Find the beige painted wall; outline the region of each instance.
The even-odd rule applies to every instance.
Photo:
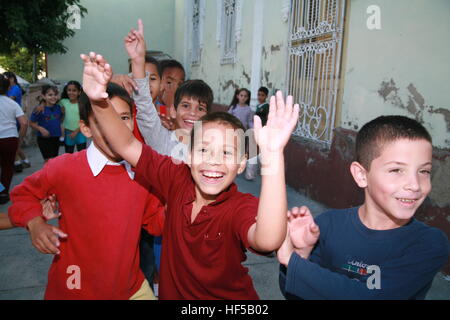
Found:
[[[147,45],[150,50],[159,50],[174,55],[174,16],[175,4],[174,0],[134,0],[130,1],[116,0],[83,0],[81,4],[88,9],[88,13],[81,21],[81,27],[72,38],[67,39],[64,43],[68,50],[65,55],[48,55],[48,65],[49,77],[58,80],[81,80],[82,68],[79,54],[94,51],[102,54],[108,59],[116,73],[123,73],[128,72],[127,55],[124,49],[122,40],[132,27],[137,28],[137,19],[142,18],[144,22]]]
[[[344,128],[355,129],[360,128],[363,124],[380,115],[400,114],[420,120],[432,134],[435,146],[441,148],[450,148],[450,64],[448,59],[450,50],[450,0],[395,0],[379,0],[375,3],[381,8],[381,30],[368,30],[366,23],[369,16],[366,12],[368,5],[376,4],[371,0],[351,0],[347,14],[348,24],[347,37],[347,50],[345,54],[345,79],[340,124]]]
[[[205,13],[204,46],[202,51],[201,62],[199,66],[187,66],[190,79],[199,78],[207,82],[212,88],[215,94],[215,102],[223,104],[230,104],[236,86],[251,89],[253,39],[254,25],[254,7],[256,2],[261,2],[264,7],[263,30],[263,44],[261,49],[263,53],[260,66],[261,70],[260,84],[267,86],[271,89],[284,87],[286,67],[286,47],[288,27],[288,23],[282,20],[282,0],[242,0],[242,37],[237,46],[237,58],[235,64],[220,65],[220,48],[217,44],[217,0],[206,0],[205,5]],[[175,49],[177,59],[183,62],[184,54],[185,21],[181,17],[184,12],[184,1],[176,0],[176,13],[177,19]]]

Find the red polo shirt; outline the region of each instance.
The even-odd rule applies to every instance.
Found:
[[[166,201],[167,207],[163,238],[160,275],[159,298],[172,300],[187,299],[193,300],[218,299],[259,299],[247,270],[241,263],[246,260],[245,249],[249,247],[247,234],[251,225],[256,222],[258,199],[252,195],[238,192],[237,187],[234,183],[225,191],[220,194],[215,202],[203,207],[193,223],[191,223],[192,204],[195,199],[195,184],[191,176],[189,167],[185,164],[175,165],[170,157],[160,155],[149,147],[144,145],[140,159],[136,167],[136,175],[135,180],[147,188],[153,186],[162,196]]]

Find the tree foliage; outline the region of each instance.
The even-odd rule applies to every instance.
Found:
[[[33,80],[33,55],[29,53],[26,48],[21,48],[16,45],[12,45],[11,49],[11,53],[7,55],[0,56],[0,66],[7,71],[13,72],[31,83]],[[38,74],[45,70],[45,63],[44,54],[38,54],[37,60],[36,73]]]
[[[63,40],[74,35],[74,30],[70,29],[67,22],[72,18],[72,14],[68,9],[71,7],[76,6],[81,19],[88,11],[80,4],[80,0],[10,0],[0,2],[0,20],[2,24],[0,32],[0,64],[3,68],[16,73],[25,79],[35,81],[38,73],[43,70],[44,64],[43,57],[43,53],[51,54],[54,53],[64,53],[68,50],[63,44]]]
[[[44,52],[49,54],[54,53],[65,53],[68,49],[62,44],[63,40],[74,35],[74,30],[67,27],[67,22],[70,17],[68,10],[69,7],[75,5],[79,7],[81,18],[87,11],[84,7],[80,5],[80,0],[10,0],[10,1],[0,1],[0,21],[2,21],[2,28],[0,28],[0,53],[5,54],[11,54],[14,45],[20,48],[26,48],[30,54],[37,54]]]

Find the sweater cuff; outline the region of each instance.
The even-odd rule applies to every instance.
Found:
[[[8,211],[8,215],[10,220],[12,224],[18,227],[22,227],[28,229],[27,226],[29,222],[30,221],[35,218],[39,216],[43,217],[42,216],[42,206],[41,208],[37,208],[31,209],[26,211],[21,214],[19,219],[16,219],[13,217],[18,215],[14,214],[13,214],[11,210]]]
[[[298,285],[299,281],[299,277],[306,272],[305,268],[304,268],[306,260],[301,257],[294,252],[293,252],[288,263],[286,275],[286,283],[285,288],[286,292],[293,294],[299,290]]]

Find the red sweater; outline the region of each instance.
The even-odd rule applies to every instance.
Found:
[[[220,299],[248,299],[254,300],[258,298],[247,269],[241,264],[246,260],[245,249],[249,248],[248,237],[248,230],[256,221],[258,199],[250,194],[239,193],[234,183],[219,195],[215,202],[203,207],[193,223],[191,222],[192,204],[195,199],[195,185],[187,164],[175,165],[171,158],[159,154],[144,144],[140,159],[136,167],[136,181],[145,186],[152,186],[167,201],[167,210],[163,236],[163,242],[161,260],[159,292],[159,298],[173,300],[187,299],[191,300]]]
[[[14,225],[25,227],[30,219],[41,215],[42,209],[39,200],[56,193],[62,215],[59,221],[60,229],[68,234],[68,238],[61,241],[60,254],[55,257],[49,271],[45,299],[128,299],[141,287],[144,277],[139,267],[139,246],[140,232],[142,225],[152,234],[157,235],[161,234],[164,218],[164,208],[157,199],[144,188],[131,179],[123,166],[105,166],[98,176],[94,177],[87,161],[86,150],[73,154],[66,154],[49,161],[43,168],[27,178],[11,192],[12,205],[9,209],[9,216]]]

